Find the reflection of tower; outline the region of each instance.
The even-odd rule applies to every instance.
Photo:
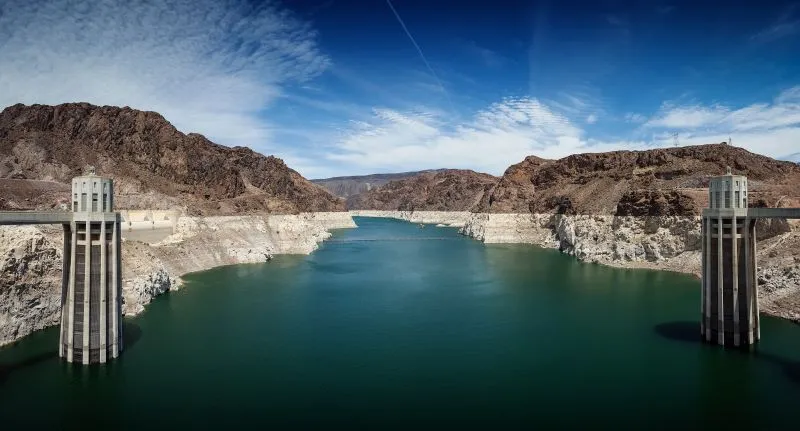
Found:
[[[753,344],[759,340],[760,334],[756,276],[756,248],[755,219],[748,217],[747,202],[747,177],[732,175],[729,167],[725,175],[711,178],[709,190],[709,208],[703,211],[702,224],[702,310],[701,333],[705,341],[722,345],[740,346]]]
[[[62,292],[62,312],[59,355],[68,361],[86,364],[107,362],[111,358],[116,358],[122,349],[120,229],[118,215],[113,212],[113,182],[109,179],[99,177],[90,169],[87,175],[74,178],[72,182],[72,223],[64,225],[64,240]]]

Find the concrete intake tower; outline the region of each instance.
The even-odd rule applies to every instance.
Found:
[[[760,333],[756,275],[757,271],[755,219],[748,212],[747,177],[732,175],[729,167],[726,175],[715,177],[710,180],[709,195],[709,208],[702,213],[702,309],[701,332],[705,341],[722,345],[740,346],[753,344],[759,340]]]
[[[72,179],[72,222],[63,224],[64,234],[63,265],[59,356],[69,361],[85,364],[102,363],[118,357],[123,348],[121,312],[121,258],[120,219],[118,214],[113,211],[113,183],[111,179],[100,177],[91,172],[87,175]]]

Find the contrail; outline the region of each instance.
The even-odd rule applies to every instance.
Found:
[[[409,31],[390,0],[386,0],[388,5],[419,54],[421,58],[432,75],[443,93],[447,99],[453,113],[455,111],[454,106],[448,92],[447,92],[438,76],[426,58],[422,50]]]

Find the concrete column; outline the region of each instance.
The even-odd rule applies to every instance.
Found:
[[[740,343],[739,304],[738,289],[739,268],[737,243],[739,236],[737,233],[738,227],[738,219],[733,216],[731,226],[731,242],[732,246],[731,255],[732,263],[731,267],[732,275],[732,309],[733,317],[734,345],[739,347]]]
[[[753,255],[753,277],[752,281],[753,285],[753,297],[752,301],[754,305],[753,316],[753,322],[754,322],[756,331],[754,335],[755,341],[760,340],[760,326],[759,307],[757,290],[757,273],[758,267],[757,262],[758,262],[756,250],[757,250],[757,240],[756,223],[753,224],[752,240],[753,246],[752,245]]]
[[[73,362],[74,354],[73,355],[74,343],[75,307],[75,288],[76,270],[77,240],[77,230],[75,220],[70,223],[71,229],[71,246],[70,255],[71,261],[67,295],[68,309],[66,325],[67,325],[68,337],[67,350],[66,355],[68,362]]]
[[[89,323],[91,314],[90,305],[90,290],[91,262],[91,223],[87,220],[85,224],[85,256],[84,263],[85,267],[84,284],[84,295],[83,318],[83,353],[82,360],[83,364],[89,364],[89,351],[90,329]]]
[[[120,269],[118,266],[120,249],[119,216],[117,216],[114,226],[112,236],[112,263],[112,280],[111,297],[113,313],[108,317],[112,319],[111,333],[112,357],[116,359],[119,355],[120,349],[119,341],[120,339],[119,316],[119,304],[120,298],[118,297],[119,281],[119,273]]]
[[[723,258],[723,219],[720,217],[717,218],[717,232],[718,268],[717,273],[718,279],[716,289],[717,287],[717,294],[718,326],[718,331],[717,336],[719,344],[724,344],[724,291],[723,287],[724,283]]]
[[[107,259],[106,244],[106,221],[101,222],[100,239],[100,291],[99,314],[100,336],[100,362],[105,363],[107,359],[107,327],[106,323],[108,311],[106,303],[107,271],[106,270]]]
[[[701,267],[702,272],[701,277],[701,287],[702,291],[701,296],[701,314],[700,331],[701,337],[705,337],[706,315],[705,311],[706,307],[707,295],[706,290],[707,286],[706,281],[706,274],[705,274],[707,266],[706,259],[706,241],[705,239],[707,234],[706,227],[706,218],[701,218],[701,236],[702,240],[701,245],[701,258],[702,262]]]
[[[754,300],[753,291],[754,287],[753,282],[753,271],[750,252],[752,239],[750,233],[752,220],[747,216],[744,223],[743,230],[745,261],[746,292],[747,302],[747,344],[753,344],[754,340],[753,333],[753,298]]]
[[[59,357],[65,357],[66,353],[64,342],[66,326],[64,325],[67,311],[67,306],[66,308],[69,278],[69,271],[68,264],[70,257],[70,253],[71,247],[69,241],[71,234],[69,230],[69,225],[64,224],[63,229],[62,266],[62,288],[61,313],[59,333]]]
[[[711,340],[711,299],[711,283],[710,276],[711,278],[710,263],[711,237],[712,219],[709,217],[703,219],[706,227],[704,240],[705,248],[705,260],[707,265],[704,269],[705,291],[706,298],[705,305],[705,314],[704,319],[706,324],[705,329],[705,338],[709,343]]]

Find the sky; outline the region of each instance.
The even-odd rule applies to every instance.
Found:
[[[312,0],[257,1],[245,0],[0,0],[0,108],[16,104],[83,102],[157,111],[183,133],[201,133],[218,144],[247,147],[279,157],[308,178],[446,168],[471,169],[497,175],[529,155],[555,159],[577,153],[728,142],[767,156],[800,161],[800,2],[638,1],[554,1]]]

